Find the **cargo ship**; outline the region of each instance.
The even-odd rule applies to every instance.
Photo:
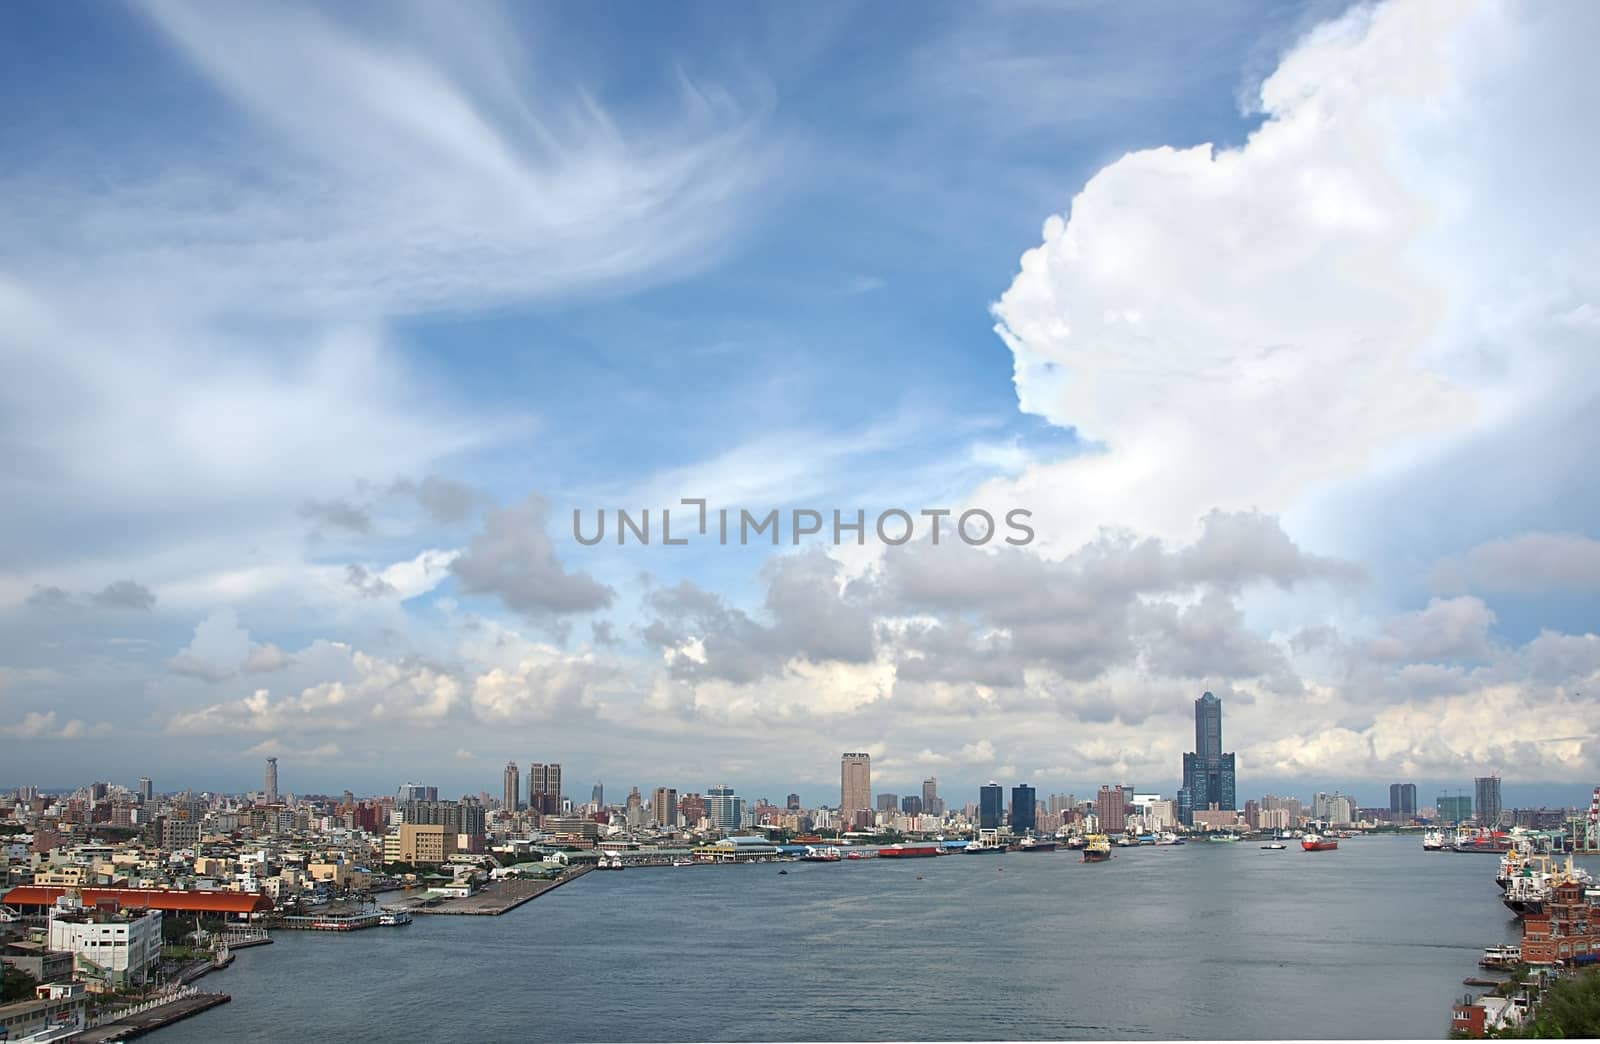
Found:
[[[1315,834],[1306,834],[1302,839],[1302,848],[1306,851],[1320,851],[1337,850],[1338,842],[1330,838],[1325,838]]]
[[[981,854],[1000,853],[1006,850],[1004,845],[987,843],[974,840],[967,843],[962,850],[965,854]]]
[[[1110,841],[1106,836],[1097,834],[1089,837],[1083,851],[1083,862],[1088,863],[1102,862],[1110,859],[1112,854]]]
[[[1026,852],[1051,852],[1057,848],[1057,842],[1053,840],[1043,840],[1032,837],[1025,837],[1021,842],[1014,846],[1015,851]]]
[[[911,858],[934,857],[940,855],[940,847],[935,844],[896,844],[880,848],[878,853],[881,858]]]
[[[801,857],[802,861],[823,862],[834,862],[841,861],[843,856],[838,847],[828,846],[817,847],[807,846],[806,853]]]

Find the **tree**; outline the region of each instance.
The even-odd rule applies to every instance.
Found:
[[[1532,1022],[1500,1036],[1523,1038],[1600,1038],[1600,972],[1574,972],[1559,980],[1544,992]]]
[[[0,1003],[10,1003],[15,1001],[30,1000],[34,998],[37,981],[29,974],[8,964],[0,965],[0,998]]]

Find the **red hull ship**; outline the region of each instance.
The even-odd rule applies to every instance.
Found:
[[[1322,851],[1337,850],[1338,844],[1336,840],[1312,834],[1305,836],[1302,840],[1302,848],[1306,851]]]
[[[883,858],[911,858],[932,857],[940,855],[939,847],[935,845],[896,845],[879,849],[878,855]]]

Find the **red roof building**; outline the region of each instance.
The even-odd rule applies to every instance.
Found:
[[[81,890],[82,905],[93,908],[103,903],[114,903],[123,908],[160,910],[164,912],[193,913],[216,913],[241,916],[272,912],[273,902],[268,896],[258,893],[206,890],[95,888],[85,888]],[[0,899],[0,903],[15,908],[37,907],[49,908],[68,890],[63,887],[26,885],[13,888]]]

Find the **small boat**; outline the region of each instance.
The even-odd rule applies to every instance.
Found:
[[[1302,848],[1306,851],[1320,851],[1337,850],[1338,842],[1331,838],[1325,838],[1316,834],[1306,834],[1302,839]]]
[[[1074,850],[1080,850],[1086,847],[1087,841],[1085,837],[1081,835],[1075,835],[1067,839],[1066,844],[1069,849]]]
[[[381,915],[378,922],[379,926],[402,926],[411,924],[413,920],[412,916],[404,911],[388,911]]]
[[[1442,851],[1445,847],[1442,832],[1435,830],[1424,833],[1423,837],[1422,846],[1425,851]]]
[[[1110,860],[1112,846],[1108,838],[1104,835],[1093,835],[1088,838],[1083,851],[1083,863],[1095,863]]]
[[[1285,850],[1287,846],[1282,843],[1274,841],[1273,842],[1266,844],[1260,846],[1262,850]]]
[[[1181,845],[1186,844],[1184,840],[1174,833],[1167,831],[1161,834],[1155,841],[1154,844],[1160,846],[1168,846]]]
[[[1479,966],[1488,969],[1505,969],[1514,968],[1522,963],[1522,954],[1520,945],[1511,944],[1487,947],[1479,961]]]
[[[671,864],[672,867],[684,867],[693,865],[692,860],[673,860]]]
[[[779,875],[787,875],[789,872],[785,869],[780,869],[778,872]]]
[[[967,843],[963,848],[964,854],[981,854],[1000,853],[1005,851],[1004,846],[987,844],[975,840]]]
[[[924,879],[924,876],[920,874],[916,875],[916,880],[920,881]]]
[[[1207,841],[1215,843],[1224,843],[1237,842],[1241,840],[1240,836],[1231,832],[1229,833],[1213,833],[1207,835]]]

